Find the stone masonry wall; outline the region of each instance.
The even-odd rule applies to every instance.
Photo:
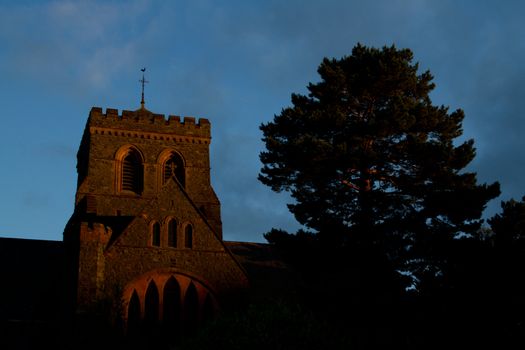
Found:
[[[83,178],[85,183],[79,185],[77,196],[77,203],[81,201],[84,195],[88,194],[96,197],[98,215],[134,215],[138,214],[137,210],[149,200],[157,195],[162,186],[160,174],[163,168],[158,159],[162,153],[171,150],[180,154],[185,161],[186,183],[185,189],[192,199],[207,215],[216,232],[222,236],[222,226],[220,218],[220,203],[211,186],[210,178],[209,147],[211,139],[209,121],[201,118],[196,125],[194,117],[187,117],[181,122],[179,117],[170,116],[167,120],[161,115],[144,112],[135,112],[123,111],[120,117],[114,109],[107,109],[106,114],[102,114],[100,108],[92,108],[86,128],[89,132],[88,145],[81,145],[80,149],[90,154],[79,154],[79,164],[84,156],[88,158],[87,175],[78,177]],[[132,145],[140,152],[144,159],[144,190],[141,195],[119,193],[117,182],[119,168],[116,157],[118,150]]]
[[[143,109],[135,111],[124,111],[119,115],[117,110],[108,108],[104,114],[101,108],[93,107],[90,113],[77,156],[78,180],[75,211],[64,233],[64,240],[77,241],[79,245],[69,245],[79,251],[72,253],[78,258],[77,299],[77,310],[88,309],[104,298],[115,297],[110,293],[128,286],[139,277],[169,271],[188,276],[220,296],[230,292],[245,289],[248,285],[246,273],[222,241],[222,226],[220,216],[220,202],[211,186],[210,177],[209,146],[211,140],[210,125],[207,119],[196,120],[192,117],[162,116]],[[143,191],[137,194],[130,191],[122,191],[119,185],[123,156],[130,147],[140,154],[144,168],[143,177]],[[169,152],[176,152],[183,160],[185,172],[184,185],[172,179],[163,181],[163,162]],[[176,219],[178,235],[176,248],[168,246],[168,221]],[[152,228],[154,221],[161,227],[161,244],[157,247],[152,245]],[[189,224],[193,229],[193,243],[191,247],[185,247],[184,229]]]

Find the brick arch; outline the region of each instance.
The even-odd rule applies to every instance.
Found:
[[[172,154],[176,154],[180,157],[182,161],[184,166],[188,166],[185,158],[181,152],[173,148],[166,148],[161,151],[157,157],[157,164],[161,164],[165,161],[170,158]]]
[[[114,157],[115,160],[122,160],[129,150],[133,150],[137,152],[140,156],[142,162],[145,162],[145,158],[144,154],[141,149],[137,146],[133,144],[127,144],[122,146],[115,152]]]
[[[177,305],[181,308],[182,323],[188,318],[199,321],[205,320],[209,315],[210,303],[212,308],[216,313],[219,307],[216,297],[215,291],[205,282],[196,276],[181,271],[173,270],[161,270],[151,271],[136,278],[128,283],[123,291],[122,298],[122,305],[124,324],[128,324],[130,308],[134,308],[139,307],[139,318],[143,321],[146,315],[147,299],[151,291],[153,285],[158,293],[158,320],[161,324],[164,319],[164,306],[165,288],[172,278],[175,280],[179,288]],[[197,302],[196,309],[197,315],[192,315],[189,317],[183,313],[189,290],[196,295]],[[168,303],[173,303],[173,300]],[[138,312],[136,310],[131,312]]]

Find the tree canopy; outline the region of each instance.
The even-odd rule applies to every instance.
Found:
[[[525,196],[519,201],[512,199],[501,202],[502,214],[497,214],[488,221],[492,229],[496,236],[496,245],[500,248],[504,249],[517,244],[522,246],[525,241]]]
[[[321,81],[308,84],[308,95],[291,94],[292,106],[285,108],[269,122],[260,126],[266,148],[259,156],[263,165],[258,179],[276,191],[289,191],[295,202],[288,207],[299,222],[323,237],[329,238],[342,245],[357,241],[389,246],[389,255],[409,250],[425,249],[427,256],[439,240],[448,239],[458,234],[472,234],[480,227],[482,213],[488,201],[499,195],[499,184],[478,184],[476,174],[465,169],[475,156],[474,140],[457,141],[462,134],[463,110],[449,111],[449,107],[433,105],[429,95],[434,88],[433,77],[429,71],[419,73],[411,50],[392,47],[372,48],[357,44],[350,55],[337,59],[324,59],[318,69]]]

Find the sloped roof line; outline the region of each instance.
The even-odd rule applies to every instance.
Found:
[[[246,270],[227,246],[214,229],[210,224],[207,219],[199,209],[183,187],[177,179],[171,178],[175,184],[182,193],[207,226],[210,229],[214,236],[224,249],[227,254],[233,259],[235,263],[241,270],[245,276],[248,281],[248,274]],[[115,239],[111,239],[107,246],[104,249],[104,254],[114,245],[120,240],[123,234],[129,226],[131,226],[140,216],[135,216],[128,224],[119,234]],[[148,207],[152,206],[156,203],[153,202],[158,202],[160,196],[159,194],[154,197],[150,199],[147,203],[142,206],[142,211]],[[166,184],[162,186],[164,187],[170,183],[170,181]]]

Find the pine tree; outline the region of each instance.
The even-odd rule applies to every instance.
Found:
[[[480,226],[482,213],[488,201],[499,195],[499,183],[478,185],[476,174],[465,169],[475,156],[474,141],[468,140],[456,145],[455,141],[462,135],[463,110],[449,111],[448,107],[433,105],[429,95],[435,86],[430,71],[418,74],[418,63],[412,63],[413,53],[408,49],[399,49],[395,47],[369,48],[359,44],[353,48],[351,55],[338,59],[324,59],[318,69],[321,81],[308,84],[308,95],[292,94],[291,99],[293,106],[285,108],[272,121],[260,126],[266,148],[259,156],[263,165],[258,179],[276,191],[289,191],[295,202],[288,206],[298,222],[313,230],[320,237],[337,245],[366,244],[381,247],[390,258],[395,260],[404,256],[404,262],[422,257],[427,261],[442,259],[444,244],[456,235],[474,233]]]

